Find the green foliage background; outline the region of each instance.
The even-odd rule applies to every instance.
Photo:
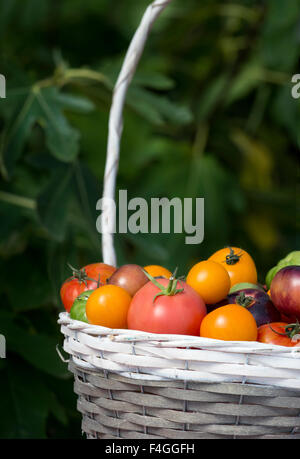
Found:
[[[59,296],[60,283],[69,275],[67,261],[77,267],[101,259],[100,238],[95,227],[97,215],[95,205],[102,192],[102,180],[106,148],[108,115],[112,88],[130,39],[148,2],[142,0],[0,0],[1,73],[7,78],[7,98],[0,100],[1,137],[0,232],[0,331],[7,339],[7,358],[0,360],[0,438],[81,438],[80,417],[77,413],[72,379],[54,349],[62,340],[56,320],[62,308]],[[290,251],[299,248],[297,210],[297,186],[299,175],[300,115],[299,102],[291,97],[291,75],[299,73],[300,39],[300,0],[272,0],[266,1],[174,0],[155,25],[127,98],[118,187],[129,190],[129,197],[205,197],[205,240],[200,246],[184,245],[184,235],[127,234],[116,238],[119,263],[161,264],[171,269],[178,265],[181,276],[196,261],[229,244],[243,247],[254,256],[262,283],[269,268]]]

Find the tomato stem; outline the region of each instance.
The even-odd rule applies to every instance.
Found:
[[[77,279],[80,283],[82,282],[87,286],[87,280],[97,282],[97,287],[101,286],[100,285],[100,273],[98,280],[95,279],[88,276],[84,268],[80,269],[77,269],[73,267],[70,263],[67,263],[68,267],[72,270],[72,279]]]
[[[238,253],[235,253],[232,247],[228,246],[227,249],[228,247],[230,251],[228,255],[226,255],[225,262],[229,265],[233,265],[237,263],[240,259],[242,255],[242,252]]]
[[[279,332],[272,328],[270,324],[269,325],[272,331],[279,335],[288,337],[292,340],[295,336],[300,334],[300,323],[297,321],[296,323],[292,323],[285,326],[284,328],[284,332],[282,333]]]
[[[248,308],[252,304],[255,299],[255,298],[249,295],[246,296],[244,292],[242,292],[237,296],[236,301],[236,303],[243,307]]]
[[[147,271],[143,270],[143,271],[148,278],[154,285],[160,289],[160,292],[159,292],[154,296],[153,301],[154,302],[157,297],[165,295],[166,296],[172,296],[181,292],[185,289],[183,288],[179,289],[177,288],[178,280],[177,278],[176,280],[177,267],[174,272],[170,278],[167,286],[166,287],[158,282],[154,277],[150,275]]]

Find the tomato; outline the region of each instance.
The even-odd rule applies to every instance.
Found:
[[[191,287],[184,282],[175,279],[171,280],[161,278],[157,280],[153,279],[147,283],[136,293],[132,300],[128,313],[128,328],[152,333],[167,334],[199,335],[199,330],[201,322],[206,313],[206,307],[202,299]]]
[[[86,272],[87,276],[93,279],[98,280],[100,275],[100,282],[104,284],[106,283],[107,279],[109,279],[111,275],[115,272],[117,268],[113,266],[103,263],[98,262],[100,263],[94,263],[87,265],[82,268]]]
[[[278,262],[277,265],[270,269],[266,276],[266,284],[269,289],[274,276],[278,273],[277,272],[284,267],[290,266],[293,265],[300,265],[300,251],[294,251],[290,253],[285,257]]]
[[[214,310],[205,316],[201,324],[200,332],[200,336],[214,339],[236,341],[256,341],[257,337],[257,327],[256,322],[252,314],[244,307],[236,304],[227,304],[229,305],[222,306]]]
[[[255,264],[252,258],[245,250],[235,247],[227,247],[219,250],[209,257],[209,261],[210,260],[220,263],[227,271],[230,277],[231,282],[231,286],[240,283],[244,283],[244,282],[256,284],[257,282],[257,272]]]
[[[108,284],[116,285],[123,288],[132,296],[144,285],[148,282],[148,278],[143,270],[139,265],[133,264],[128,264],[122,266],[115,271],[112,275],[108,281]]]
[[[206,304],[211,304],[216,303],[224,299],[229,292],[230,286],[230,278],[225,268],[220,264],[210,260],[206,260],[198,263],[192,267],[187,276],[186,281],[202,298]]]
[[[144,270],[148,272],[151,276],[156,277],[164,277],[168,279],[172,276],[172,273],[167,269],[161,266],[157,265],[149,265],[144,267]]]
[[[70,311],[70,317],[75,320],[86,322],[88,323],[88,320],[86,314],[86,304],[87,300],[91,294],[94,290],[90,290],[80,294],[74,301]]]
[[[60,290],[60,294],[62,302],[67,312],[70,312],[75,299],[82,293],[89,290],[94,290],[99,286],[98,282],[94,280],[90,280],[85,277],[81,279],[75,277],[71,277],[65,281],[62,286]]]
[[[263,325],[258,328],[258,334],[257,341],[264,343],[290,347],[299,346],[300,344],[300,324],[290,324],[283,322],[274,322],[272,323]],[[296,338],[298,337],[294,335],[299,335],[299,339]]]
[[[290,265],[279,270],[272,280],[270,288],[272,300],[277,309],[286,316],[292,318],[289,320],[300,320],[300,265]]]
[[[128,292],[121,287],[107,284],[96,289],[89,297],[86,303],[86,315],[89,323],[96,325],[100,325],[105,327],[118,329],[127,328],[127,315],[129,307],[131,301],[131,297]]]

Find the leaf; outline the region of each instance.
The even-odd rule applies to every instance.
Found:
[[[163,74],[156,72],[147,71],[143,70],[138,70],[133,79],[132,84],[145,87],[152,88],[158,90],[170,90],[175,86],[175,82],[171,79]]]
[[[134,109],[151,122],[155,124],[162,124],[166,121],[178,124],[186,124],[192,121],[193,117],[191,112],[187,107],[178,105],[167,98],[163,96],[152,93],[151,92],[136,86],[131,86],[128,91],[127,100],[127,104]]]
[[[71,110],[78,113],[82,113],[86,114],[89,113],[95,109],[94,103],[88,99],[84,97],[72,94],[55,91],[52,92],[51,98],[53,102],[58,104],[58,105],[62,106],[66,109]]]
[[[94,249],[100,252],[101,242],[101,238],[96,229],[96,220],[99,214],[96,208],[96,204],[101,194],[101,184],[84,164],[78,162],[75,164],[74,177],[74,186],[78,204],[82,213],[81,222],[88,237],[89,241],[93,245]]]
[[[246,188],[258,190],[268,190],[272,189],[272,173],[274,165],[272,155],[270,149],[263,143],[249,136],[244,132],[237,129],[232,134],[232,139],[243,154],[244,160],[241,169],[241,181]]]
[[[38,100],[39,106],[41,112],[39,121],[46,133],[46,144],[53,155],[62,161],[70,162],[76,157],[79,149],[78,145],[79,135],[78,131],[71,127],[62,112],[56,96],[56,90],[52,88],[36,91],[36,99]]]
[[[0,291],[6,294],[14,310],[18,312],[23,311],[29,311],[40,308],[51,301],[51,293],[48,280],[43,271],[43,268],[40,261],[38,265],[35,265],[36,259],[19,255],[11,258],[2,262],[0,266],[1,266],[3,281]],[[16,284],[10,280],[17,279],[18,281],[18,286],[16,289]]]
[[[65,378],[68,374],[65,364],[60,359],[56,351],[57,340],[53,337],[40,333],[29,332],[14,322],[12,314],[7,311],[0,311],[0,333],[5,336],[8,353],[12,351],[16,353],[36,368],[47,374],[57,377]]]
[[[299,51],[298,44],[299,40],[298,33],[299,14],[300,4],[299,0],[287,0],[283,2],[280,0],[273,0],[268,2],[268,11],[263,27],[259,52],[266,67],[271,68],[277,71],[290,71],[297,62]]]
[[[23,105],[15,119],[14,123],[2,133],[1,152],[1,172],[6,178],[10,178],[16,162],[19,158],[22,152],[24,145],[28,138],[31,130],[36,120],[38,108],[34,96],[30,93],[24,101]],[[16,105],[19,106],[19,100]]]
[[[236,77],[229,90],[225,98],[225,104],[229,105],[237,100],[244,98],[248,95],[248,93],[257,87],[261,82],[263,78],[264,74],[264,70],[260,63],[253,60],[245,65]]]
[[[299,131],[300,117],[300,99],[294,99],[291,95],[291,89],[290,85],[285,85],[280,88],[277,92],[276,96],[273,100],[272,108],[272,113],[273,117],[278,123],[286,128],[294,142],[300,148],[300,135]]]
[[[50,237],[58,241],[62,241],[64,239],[67,225],[68,213],[68,207],[72,193],[72,179],[74,171],[73,166],[61,165],[61,167],[57,168],[53,174],[47,186],[40,194],[37,199],[37,209],[38,215],[42,224],[47,230]]]
[[[22,90],[19,95],[13,99],[14,108],[13,113],[19,112],[15,119],[12,114],[11,119],[6,123],[6,128],[3,135],[1,157],[2,155],[2,171],[7,178],[10,178],[14,170],[15,164],[18,160],[30,135],[32,128],[35,123],[39,123],[45,132],[46,138],[46,143],[52,155],[61,161],[66,162],[72,162],[77,155],[79,150],[79,132],[70,125],[63,111],[66,109],[70,109],[84,113],[88,113],[93,109],[93,105],[86,98],[61,93],[54,87],[41,88],[36,85],[29,89],[26,96]]]
[[[208,154],[195,158],[191,166],[191,174],[189,180],[190,187],[188,191],[190,196],[203,197],[205,200],[205,234],[209,234],[209,240],[207,237],[205,241],[206,248],[213,247],[224,244],[228,240],[231,217],[241,212],[245,206],[244,198],[234,175],[229,173],[220,163],[216,158]]]
[[[212,112],[217,102],[224,92],[227,81],[227,74],[221,74],[210,83],[207,89],[205,89],[202,96],[199,101],[197,105],[196,112],[198,121],[203,120],[208,118]]]

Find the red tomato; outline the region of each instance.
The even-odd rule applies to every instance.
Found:
[[[300,344],[300,324],[290,324],[283,322],[274,322],[272,323],[263,325],[258,328],[258,334],[257,341],[264,343],[290,347],[299,346]],[[295,339],[298,338],[294,335],[299,335],[299,339]],[[293,341],[293,336],[295,337]]]
[[[93,263],[83,267],[82,270],[85,270],[86,274],[88,277],[93,279],[98,280],[100,275],[100,282],[104,284],[106,283],[107,279],[109,279],[111,275],[118,269],[110,265],[103,263]]]
[[[62,286],[60,290],[60,294],[62,302],[67,312],[70,312],[73,303],[78,296],[85,291],[92,290],[96,289],[98,286],[98,282],[93,280],[81,280],[75,277],[71,277],[65,281]]]
[[[201,322],[206,313],[206,307],[200,296],[188,285],[184,282],[178,282],[177,288],[183,290],[172,295],[162,294],[161,289],[150,280],[134,295],[129,308],[127,319],[129,329],[139,330],[152,333],[167,334],[199,335],[199,331]],[[165,278],[161,278],[156,280],[162,286],[167,288],[171,281]]]

